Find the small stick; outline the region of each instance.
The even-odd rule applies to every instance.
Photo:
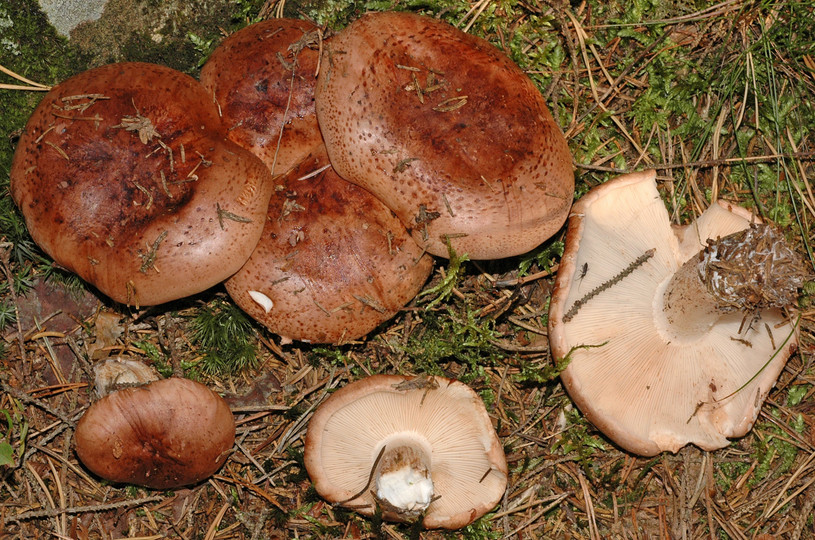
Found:
[[[63,513],[69,514],[90,513],[94,513],[131,506],[141,506],[145,504],[162,500],[162,496],[151,496],[143,498],[126,500],[114,503],[86,506],[69,507],[61,509],[54,509],[24,512],[20,514],[13,516],[4,517],[3,523],[18,522],[26,520],[47,517],[55,517]]]

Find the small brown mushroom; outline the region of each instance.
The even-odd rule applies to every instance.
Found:
[[[308,21],[291,19],[268,19],[248,26],[232,34],[215,49],[201,71],[200,80],[213,96],[229,130],[228,137],[261,158],[275,175],[282,174],[292,168],[314,148],[323,144],[314,107],[314,90],[319,55],[317,49],[319,35],[317,27]]]
[[[153,305],[197,293],[228,278],[245,262],[259,238],[273,184],[267,167],[256,157],[229,140],[210,96],[197,80],[169,68],[145,63],[122,63],[102,66],[79,74],[54,87],[35,109],[18,143],[10,175],[12,197],[19,206],[34,241],[60,265],[75,272],[117,302],[139,305]]]
[[[622,448],[641,455],[651,455],[693,444],[710,451],[730,444],[728,439],[745,435],[756,421],[761,405],[797,344],[797,325],[786,310],[794,303],[806,273],[800,258],[773,228],[760,223],[746,210],[720,200],[687,226],[673,228],[656,186],[654,170],[622,176],[592,190],[575,204],[569,219],[566,247],[558,272],[549,315],[549,338],[554,357],[568,363],[561,376],[566,390],[587,418]]]
[[[333,394],[319,406],[309,423],[305,444],[305,465],[318,493],[328,501],[351,508],[365,515],[373,515],[379,508],[387,520],[410,521],[420,518],[426,528],[458,529],[471,523],[498,505],[506,487],[508,470],[503,450],[483,403],[474,391],[461,382],[439,377],[411,377],[375,375],[347,385]]]
[[[320,343],[336,343],[357,339],[392,317],[419,292],[432,270],[433,259],[423,252],[407,233],[404,227],[382,203],[363,189],[340,178],[330,166],[324,148],[320,147],[287,174],[276,179],[279,187],[272,199],[261,240],[245,265],[225,283],[227,291],[240,307],[271,330],[285,338]]]
[[[157,489],[170,489],[201,482],[216,472],[226,460],[234,442],[235,426],[231,411],[224,400],[204,385],[187,379],[172,378],[153,382],[143,386],[127,387],[114,391],[93,404],[78,422],[75,434],[77,456],[85,466],[100,477],[115,483],[135,484]]]
[[[475,259],[503,258],[530,251],[561,228],[573,200],[574,183],[571,157],[564,136],[553,119],[540,92],[519,67],[492,45],[438,20],[403,12],[367,13],[325,43],[315,95],[317,115],[332,164],[340,176],[367,189],[390,207],[409,229],[417,243],[434,255],[448,257],[448,240],[457,252]]]

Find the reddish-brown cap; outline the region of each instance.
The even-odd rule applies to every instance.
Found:
[[[722,202],[713,205],[686,227],[673,227],[656,186],[654,170],[624,175],[595,188],[574,205],[569,220],[565,251],[559,268],[549,314],[549,339],[554,358],[569,361],[561,376],[568,393],[590,421],[624,449],[642,455],[653,455],[663,451],[677,451],[688,443],[710,451],[728,445],[728,438],[743,436],[754,424],[762,403],[797,343],[796,326],[778,309],[766,309],[755,315],[737,311],[717,315],[711,324],[671,325],[666,314],[665,290],[684,263],[701,252],[709,239],[716,239],[747,228],[754,219],[747,210]],[[679,313],[699,299],[685,295]]]
[[[94,473],[112,482],[140,485],[157,489],[169,489],[201,482],[216,472],[226,460],[234,442],[235,424],[229,407],[221,397],[200,383],[180,378],[172,378],[153,382],[145,386],[121,389],[110,394],[93,404],[79,421],[75,434],[77,454],[84,465]]]
[[[139,305],[153,305],[197,293],[229,277],[245,262],[258,240],[273,186],[268,168],[257,158],[228,139],[210,95],[197,80],[169,68],[145,63],[109,64],[77,75],[52,88],[34,111],[18,143],[11,170],[11,194],[21,210],[33,239],[60,265],[77,273],[115,301]]]
[[[529,251],[554,234],[564,223],[573,198],[574,182],[570,153],[560,128],[553,119],[540,92],[519,67],[492,45],[438,20],[402,12],[367,13],[325,43],[315,95],[318,119],[332,163],[341,176],[366,188],[390,207],[412,232],[414,239],[434,255],[448,257],[447,238],[457,252],[478,260],[512,256]]]
[[[482,401],[472,389],[460,382],[440,377],[420,378],[385,375],[375,375],[352,383],[337,391],[321,404],[310,421],[305,442],[305,465],[318,493],[328,501],[346,505],[366,515],[372,515],[376,509],[369,485],[377,457],[383,449],[395,442],[414,446],[427,454],[436,497],[424,513],[423,523],[426,528],[458,529],[465,526],[498,505],[506,487],[508,471],[503,449]]]
[[[286,338],[323,343],[333,343],[353,340],[363,336],[394,315],[419,292],[432,270],[433,261],[412,239],[400,221],[378,200],[363,189],[340,178],[329,165],[325,150],[321,147],[286,175],[276,178],[279,188],[273,195],[261,240],[246,264],[226,282],[227,291],[240,307],[272,331]]]
[[[323,143],[314,107],[314,88],[319,57],[317,27],[308,21],[291,19],[268,19],[248,26],[232,34],[215,49],[201,71],[200,80],[213,96],[228,128],[229,138],[260,157],[275,175],[283,174],[308,155],[309,151]]]

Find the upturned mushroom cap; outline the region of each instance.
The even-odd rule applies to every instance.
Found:
[[[145,386],[121,389],[113,392],[92,405],[79,421],[75,432],[76,450],[79,458],[86,467],[99,476],[115,483],[135,484],[157,489],[169,489],[197,483],[214,474],[224,463],[234,442],[235,426],[233,417],[226,402],[219,396],[200,383],[180,378],[172,378],[153,382]]]
[[[565,139],[535,85],[509,58],[484,40],[468,35],[441,21],[407,13],[368,13],[326,42],[315,92],[317,115],[332,164],[341,176],[366,188],[390,207],[412,232],[414,239],[433,255],[448,257],[447,238],[457,252],[478,259],[502,258],[527,252],[554,234],[564,222],[573,199],[574,181],[570,154]]]
[[[158,304],[199,292],[229,277],[245,262],[258,240],[273,186],[268,168],[257,158],[227,139],[211,96],[195,79],[169,68],[145,63],[122,63],[103,66],[76,75],[53,88],[34,111],[20,139],[11,170],[11,194],[23,214],[33,240],[60,265],[75,272],[117,302],[144,305]]]
[[[323,343],[334,343],[353,340],[363,336],[394,315],[419,292],[432,270],[433,262],[410,237],[401,222],[378,200],[363,189],[340,178],[329,165],[322,146],[286,175],[277,178],[278,188],[271,200],[262,237],[246,264],[225,283],[227,291],[239,306],[273,332],[285,338]]]
[[[337,391],[319,406],[310,421],[305,442],[305,465],[318,493],[330,502],[339,503],[366,515],[375,513],[375,503],[371,490],[377,456],[392,448],[409,448],[421,455],[428,466],[436,497],[424,513],[423,523],[426,528],[458,529],[467,525],[493,508],[500,501],[506,486],[508,470],[503,450],[482,401],[472,389],[460,382],[439,377],[419,378],[385,375],[376,375],[352,383]]]
[[[228,137],[261,158],[275,175],[284,173],[308,155],[309,151],[322,143],[314,105],[314,90],[319,55],[317,49],[318,34],[316,26],[308,21],[291,19],[268,19],[248,26],[232,34],[215,49],[201,71],[200,80],[213,96],[228,128]]]
[[[592,190],[574,205],[569,220],[565,251],[560,265],[549,314],[549,339],[554,358],[570,360],[561,377],[567,391],[587,418],[622,448],[641,455],[653,455],[665,450],[675,452],[688,443],[709,451],[725,446],[730,438],[743,436],[753,426],[764,400],[797,344],[797,328],[779,308],[763,309],[747,314],[736,310],[701,314],[695,306],[703,293],[665,295],[685,262],[698,256],[709,240],[747,229],[754,220],[747,210],[725,203],[714,204],[690,225],[674,228],[657,190],[653,170],[621,176]]]

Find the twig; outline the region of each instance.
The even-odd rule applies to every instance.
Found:
[[[796,522],[792,535],[790,536],[790,540],[799,540],[808,521],[812,517],[815,506],[815,489],[810,491],[800,510],[798,519]]]
[[[559,265],[555,264],[550,269],[541,271],[536,273],[520,277],[509,279],[496,280],[494,285],[496,288],[501,287],[511,287],[528,283],[544,277],[546,277],[557,271]]]
[[[0,388],[15,398],[27,404],[35,406],[42,409],[53,416],[59,419],[64,423],[70,426],[74,426],[75,422],[63,414],[49,406],[49,405],[36,398],[9,385],[4,381],[0,379]]]
[[[4,73],[18,80],[27,84],[28,86],[1,84],[0,88],[4,89],[17,90],[44,91],[48,91],[52,87],[41,84],[26,78],[1,65],[0,66],[0,72]]]
[[[94,513],[132,506],[141,506],[145,504],[162,500],[163,496],[152,496],[144,498],[125,500],[120,502],[86,506],[69,507],[62,509],[43,510],[24,512],[17,515],[4,517],[3,524],[18,522],[31,519],[36,519],[46,517],[55,517],[63,513],[67,514]]]
[[[669,170],[687,168],[710,168],[733,164],[746,163],[763,163],[772,162],[782,159],[796,159],[811,160],[815,159],[815,151],[810,151],[806,152],[796,152],[756,156],[739,157],[697,161],[681,163],[662,163],[650,165],[647,167],[657,170]],[[610,172],[622,175],[632,171],[611,167],[598,166],[574,162],[574,166],[578,168],[599,172]]]
[[[497,340],[490,340],[491,344],[503,350],[511,352],[546,352],[550,350],[548,345],[533,346],[535,345],[527,346],[522,346],[514,345]]]

